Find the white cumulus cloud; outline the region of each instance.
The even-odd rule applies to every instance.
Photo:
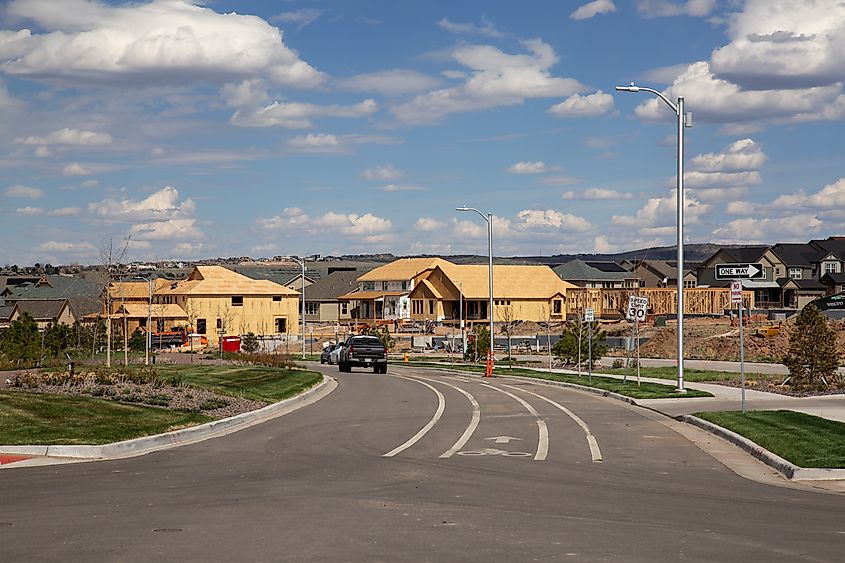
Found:
[[[80,176],[84,176],[93,174],[93,171],[89,168],[78,163],[72,163],[65,166],[62,170],[62,174],[69,177]]]
[[[569,17],[572,19],[577,20],[589,19],[599,14],[603,14],[615,12],[616,8],[612,0],[594,0],[581,6],[572,12]]]
[[[400,122],[410,124],[433,123],[440,122],[451,113],[483,110],[496,107],[521,104],[525,99],[566,96],[586,90],[577,80],[552,76],[549,70],[558,60],[553,48],[540,40],[535,39],[522,42],[529,53],[512,55],[490,45],[460,45],[450,52],[451,58],[471,71],[463,83],[455,87],[436,90],[418,96],[407,102],[392,107],[390,111]]]
[[[546,172],[547,170],[545,163],[541,161],[520,161],[507,168],[507,172],[514,174],[536,174]]]
[[[313,127],[312,119],[319,117],[359,118],[368,116],[378,111],[378,104],[372,99],[368,99],[356,104],[344,106],[335,104],[323,106],[310,103],[293,102],[287,103],[274,102],[267,106],[254,110],[237,110],[230,120],[233,124],[242,126],[265,127],[275,126],[288,128],[301,129]]]
[[[64,128],[52,132],[45,136],[31,136],[16,140],[16,142],[28,145],[58,145],[81,146],[103,146],[112,144],[112,138],[110,134],[106,133],[83,130],[68,128]]]
[[[90,82],[94,81],[139,83],[154,79],[158,83],[181,84],[204,80],[217,83],[248,76],[262,75],[279,84],[307,87],[319,85],[325,77],[301,59],[283,43],[282,32],[259,17],[229,13],[223,14],[192,1],[157,0],[128,3],[115,6],[92,0],[12,0],[5,9],[7,15],[33,24],[34,31],[28,28],[0,34],[0,59],[4,71],[11,75]]]
[[[407,176],[406,172],[395,168],[391,165],[380,165],[375,167],[364,170],[361,174],[361,178],[367,180],[390,181],[404,178]]]
[[[603,115],[610,111],[614,105],[614,101],[613,96],[598,89],[595,93],[583,96],[578,94],[574,94],[559,104],[554,105],[549,108],[548,113],[557,117],[582,117]]]
[[[616,190],[601,188],[590,188],[580,192],[572,191],[567,191],[562,195],[562,199],[569,200],[604,200],[627,199],[631,199],[635,196],[629,192],[620,192]]]

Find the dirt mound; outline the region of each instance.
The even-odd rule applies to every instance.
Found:
[[[738,326],[729,319],[685,319],[684,345],[686,358],[734,361],[739,361],[739,335]],[[794,325],[794,318],[778,323],[763,321],[752,321],[745,326],[745,360],[751,362],[780,362],[789,348],[789,335]],[[648,327],[643,332],[643,336],[647,336],[651,339],[641,347],[641,355],[646,357],[665,358],[674,358],[677,354],[677,332],[676,325],[670,324],[665,327]],[[832,321],[831,323],[837,334],[837,345],[840,351],[845,352],[845,321]],[[757,336],[757,329],[779,325],[778,334],[771,336]]]

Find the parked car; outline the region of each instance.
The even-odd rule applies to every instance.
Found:
[[[372,367],[374,373],[387,373],[387,349],[378,337],[366,335],[354,335],[348,337],[339,356],[338,363],[339,371],[344,372],[350,372],[352,367]]]
[[[332,365],[331,356],[330,358],[331,353],[337,345],[335,344],[329,344],[324,347],[321,353],[320,358],[320,363],[323,364],[327,363]]]
[[[344,345],[343,341],[340,343],[336,344],[329,354],[329,358],[328,363],[334,365],[339,364],[340,353],[342,352]]]

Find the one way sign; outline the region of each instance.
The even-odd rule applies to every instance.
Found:
[[[765,271],[763,265],[759,263],[745,263],[743,264],[717,264],[715,267],[715,278],[718,280],[731,280],[754,279],[765,279]]]

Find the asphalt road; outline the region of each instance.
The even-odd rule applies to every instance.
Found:
[[[339,379],[339,388],[316,404],[234,435],[130,459],[0,471],[0,554],[8,561],[555,561],[841,561],[845,543],[845,499],[843,495],[764,485],[740,477],[642,409],[586,393],[525,382],[516,384],[392,366],[388,375],[326,371]]]

